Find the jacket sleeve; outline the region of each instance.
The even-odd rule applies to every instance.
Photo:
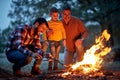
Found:
[[[61,25],[62,35],[63,39],[66,39],[66,33],[63,25],[61,21]]]
[[[81,34],[81,38],[82,38],[86,39],[88,35],[88,33],[87,29],[84,24],[80,19],[78,24],[79,26],[79,30]]]
[[[27,34],[27,29],[25,27],[25,29],[21,27],[18,27],[15,31],[15,37],[14,35],[15,39],[15,40],[13,44],[14,44],[15,49],[17,49],[23,53],[28,56],[31,56],[33,52],[26,47],[25,48],[24,41]]]
[[[47,40],[47,30],[43,32],[43,39],[44,41]]]

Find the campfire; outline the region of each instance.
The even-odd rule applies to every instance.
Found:
[[[43,78],[47,80],[47,79],[52,80],[50,79],[55,80],[120,80],[120,71],[105,70],[101,68],[103,68],[103,64],[105,61],[104,59],[107,54],[110,53],[111,49],[111,48],[107,46],[107,43],[110,38],[110,34],[106,31],[108,30],[104,30],[101,35],[102,36],[97,37],[95,41],[95,44],[85,52],[83,60],[80,62],[76,62],[76,63],[69,66],[65,66],[65,65],[61,63],[63,65],[68,69],[66,70],[61,70],[55,71],[45,74],[44,78],[43,75],[38,78],[44,79]]]
[[[100,71],[100,70],[102,66],[103,60],[104,62],[103,57],[108,54],[111,50],[111,48],[106,46],[106,42],[110,39],[110,34],[106,31],[108,30],[104,30],[101,35],[102,36],[97,37],[95,41],[95,44],[89,49],[85,51],[87,52],[85,52],[83,60],[81,62],[77,62],[74,64],[70,66],[66,72],[61,75],[64,77],[65,77],[69,75],[78,75],[83,74],[91,76],[88,74],[100,75],[98,76],[102,75],[101,76],[103,75],[102,71]]]

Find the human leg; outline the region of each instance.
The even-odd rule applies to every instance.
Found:
[[[43,58],[39,59],[35,59],[34,63],[32,67],[31,74],[36,75],[38,75],[42,73],[42,72],[39,67],[41,63],[42,59]]]
[[[13,68],[13,74],[17,75],[21,75],[22,74],[21,71],[21,67],[25,66],[26,64],[27,66],[28,61],[25,60],[27,60],[27,56],[19,51],[17,50],[13,50],[11,51],[7,54],[7,58],[10,62],[14,63]]]
[[[82,61],[83,60],[84,52],[84,46],[83,45],[80,45],[76,46],[76,62]]]
[[[55,42],[54,41],[50,41],[50,52],[52,53],[50,53],[54,58],[55,56]],[[52,69],[53,64],[52,66],[53,63],[53,60],[50,59],[48,65],[48,70],[51,71]]]
[[[56,70],[58,69],[58,61],[56,61],[59,59],[59,55],[61,47],[59,44],[57,47],[56,45],[55,54],[55,58],[56,60],[54,60],[54,65],[53,69]]]
[[[73,63],[74,52],[69,52],[71,51],[66,50],[65,54],[65,58],[64,62],[65,60],[65,65],[68,66]]]

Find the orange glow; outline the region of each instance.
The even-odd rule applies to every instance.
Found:
[[[80,62],[78,62],[74,64],[69,68],[67,72],[62,75],[62,76],[69,75],[72,73],[76,72],[77,70],[77,73],[81,73],[86,74],[93,72],[95,72],[101,69],[102,65],[103,59],[102,57],[108,54],[111,50],[111,48],[106,46],[105,47],[105,43],[109,40],[110,36],[110,34],[106,31],[108,30],[104,30],[102,34],[102,35],[97,38],[96,37],[95,44],[89,49],[85,51],[87,52],[85,52],[83,60]]]

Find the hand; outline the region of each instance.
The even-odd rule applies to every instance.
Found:
[[[50,53],[46,53],[48,54],[45,54],[45,56],[48,60],[48,62],[52,61],[54,58]]]
[[[37,53],[33,53],[32,56],[33,58],[38,59],[42,59],[42,56],[41,55]]]
[[[47,32],[47,36],[51,36],[49,35],[53,34],[53,30],[52,29]]]
[[[53,58],[53,56],[49,53],[45,54],[45,57],[49,59],[49,58]]]
[[[75,41],[75,45],[78,46],[82,44],[83,40],[82,39],[78,39]]]

